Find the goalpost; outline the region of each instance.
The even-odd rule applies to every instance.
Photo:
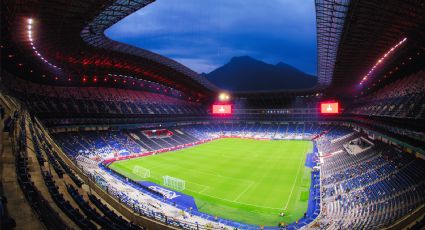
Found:
[[[133,169],[133,174],[137,175],[143,178],[146,178],[150,177],[150,170],[146,168],[139,166],[135,166]]]
[[[164,185],[169,187],[173,189],[181,191],[185,189],[185,181],[181,179],[172,177],[167,175],[168,176],[163,176],[163,183]]]

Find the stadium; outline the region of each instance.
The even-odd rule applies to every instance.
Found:
[[[425,2],[415,0],[320,0],[310,1],[315,11],[308,15],[314,19],[314,51],[317,57],[315,84],[307,87],[292,87],[302,75],[267,89],[260,82],[257,90],[225,89],[205,74],[194,70],[177,58],[111,38],[108,31],[134,15],[151,16],[156,4],[176,4],[165,0],[42,0],[1,0],[1,76],[0,113],[2,121],[1,148],[0,229],[340,229],[425,229]],[[234,58],[224,69],[241,62],[247,82],[255,64],[250,58]],[[159,31],[159,26],[146,20],[139,20],[137,25]],[[209,20],[222,17],[207,10],[199,12]],[[138,27],[127,26],[130,30],[121,36],[130,36]],[[274,71],[260,73],[257,79],[266,78]],[[201,38],[192,35],[193,50]],[[173,45],[176,41],[167,37],[165,45]],[[180,24],[176,15],[173,19],[177,28]],[[266,68],[283,68],[283,63]],[[227,8],[231,15],[238,10]],[[227,49],[220,48],[217,57]],[[243,80],[234,83],[241,87]]]

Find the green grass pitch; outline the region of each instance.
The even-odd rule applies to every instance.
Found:
[[[307,208],[309,191],[311,180],[311,169],[305,166],[306,154],[312,152],[312,142],[297,140],[260,140],[227,138],[217,140],[185,149],[150,156],[115,162],[109,166],[117,172],[134,180],[147,180],[162,185],[162,176],[169,175],[186,181],[186,188],[183,193],[193,196],[200,211],[206,213],[224,218],[249,224],[275,226],[280,222],[290,223],[302,217]],[[143,179],[132,173],[132,168],[138,165],[151,170],[151,177]],[[285,217],[278,216],[283,210]]]

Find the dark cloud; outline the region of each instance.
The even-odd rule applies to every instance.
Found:
[[[113,39],[147,49],[172,58],[199,72],[208,72],[228,62],[231,57],[247,55],[273,64],[282,61],[311,74],[316,74],[316,34],[314,4],[314,0],[269,0],[265,1],[227,0],[159,0],[129,16],[107,30],[105,34]]]

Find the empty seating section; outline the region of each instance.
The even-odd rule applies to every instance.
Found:
[[[348,127],[328,123],[290,122],[286,123],[226,122],[218,123],[210,122],[208,123],[169,127],[173,135],[152,138],[141,129],[68,132],[53,133],[54,139],[74,161],[79,161],[81,156],[97,160],[84,160],[80,166],[92,164],[97,171],[84,171],[110,194],[139,214],[176,226],[187,228],[196,228],[194,223],[203,224],[211,223],[207,216],[203,217],[195,215],[183,218],[179,215],[169,219],[164,213],[176,213],[176,207],[161,200],[153,199],[154,195],[116,174],[111,174],[98,161],[109,157],[122,156],[167,148],[225,136],[237,136],[250,138],[309,139],[314,138],[319,151],[320,165],[320,192],[321,213],[315,224],[328,229],[377,229],[389,225],[398,219],[410,213],[425,202],[425,162],[384,143],[376,142],[372,148],[355,155],[349,154],[344,150],[343,145],[348,142],[363,135]],[[22,118],[18,127],[21,137],[20,150],[26,150],[26,139],[29,139],[38,163],[41,167],[42,177],[51,197],[64,213],[80,227],[84,229],[141,229],[111,210],[99,199],[92,194],[88,194],[79,188],[83,183],[60,157],[40,127],[31,123],[31,119]],[[17,155],[17,171],[19,180],[25,194],[35,200],[42,200],[29,176],[25,151]],[[50,226],[63,224],[61,218],[53,219],[55,213],[51,212],[44,217]],[[74,182],[64,185],[59,181],[65,174]],[[44,210],[52,209],[42,202],[37,204]],[[44,170],[45,163],[49,164],[53,171]],[[63,190],[70,196],[65,197]],[[224,227],[218,223],[215,227]]]
[[[360,136],[358,133],[347,127],[339,126],[335,127],[327,130],[325,135],[321,136],[320,140],[317,144],[321,152],[325,153],[333,153],[331,152],[341,151],[342,148],[343,150],[343,144]]]
[[[200,140],[214,138],[222,136],[236,136],[245,137],[279,139],[301,139],[303,138],[310,139],[326,130],[330,130],[334,126],[329,124],[299,123],[264,124],[260,124],[253,122],[251,123],[228,123],[208,124],[185,126],[181,127],[181,130],[183,130]],[[303,131],[308,130],[308,133]]]
[[[150,114],[173,115],[205,115],[208,111],[198,103],[187,100],[178,95],[166,95],[161,92],[144,91],[128,90],[112,88],[92,87],[59,87],[44,85],[40,85],[15,79],[9,83],[14,84],[13,88],[17,97],[25,101],[29,109],[37,114],[50,113],[75,114],[122,114],[143,115]]]
[[[127,221],[113,211],[109,209],[107,205],[103,204],[101,200],[97,198],[93,195],[90,194],[88,195],[90,200],[102,213],[114,223],[119,224],[119,225],[124,227],[124,229],[142,229],[136,225],[132,223]]]
[[[366,115],[383,116],[403,118],[418,118],[425,119],[425,99],[424,95],[425,85],[425,70],[421,71],[399,80],[382,88],[370,95],[359,99],[359,100],[351,111],[352,113]]]
[[[318,219],[321,226],[330,229],[378,229],[393,223],[398,219],[408,214],[425,202],[425,162],[386,144],[378,143],[371,149],[353,156],[343,151],[324,156],[322,160],[322,217]]]
[[[160,138],[150,138],[143,134],[143,130],[129,130],[127,131],[97,131],[77,132],[55,133],[54,136],[63,149],[72,157],[74,158],[80,155],[94,159],[102,159],[141,153],[149,151],[163,149],[195,142],[199,140],[189,134],[181,132],[174,132],[174,134],[168,137]]]
[[[17,179],[20,186],[26,198],[30,204],[34,211],[40,219],[48,229],[68,229],[65,224],[49,203],[38,190],[34,183],[30,173],[28,161],[27,145],[25,120],[23,116],[20,121],[15,120],[12,124],[15,128],[10,136],[14,139],[17,138],[16,146],[15,159]],[[40,160],[37,162],[45,162]]]
[[[121,218],[116,215],[112,215],[113,212],[106,207],[99,204],[101,204],[100,200],[96,198],[92,195],[89,195],[89,200],[87,200],[71,185],[67,185],[67,189],[69,193],[84,213],[93,220],[100,226],[104,229],[117,230],[136,229],[141,229],[141,228]],[[95,208],[90,206],[90,201],[94,201],[95,207],[101,207],[102,212],[109,214],[101,215]]]
[[[121,140],[129,140],[126,136],[139,145],[142,150],[155,150],[167,148],[183,144],[225,136],[234,136],[258,138],[305,138],[309,139],[318,136],[316,143],[321,155],[321,181],[322,213],[319,222],[332,229],[341,226],[345,228],[376,228],[388,225],[425,202],[425,184],[421,178],[425,178],[425,163],[385,144],[377,143],[370,149],[356,155],[351,155],[344,150],[342,145],[363,135],[348,127],[329,124],[299,123],[266,124],[254,123],[209,123],[168,128],[175,134],[166,138],[150,138],[144,134],[142,130],[112,131],[98,132],[63,133],[54,135],[66,151],[72,150],[69,154],[73,155],[104,148],[113,136],[121,136]],[[109,190],[121,196],[127,196],[111,184]],[[125,202],[136,202],[128,197]],[[122,182],[122,178],[116,178]]]
[[[109,229],[113,230],[130,229],[144,229],[126,220],[112,211],[97,198],[92,193],[85,198],[81,193],[79,188],[83,183],[79,178],[59,156],[55,151],[41,129],[32,123],[28,116],[21,116],[19,122],[15,121],[13,127],[18,128],[11,136],[17,140],[16,169],[19,184],[21,185],[23,191],[34,210],[48,229],[70,229],[75,228],[68,222],[64,221],[62,217],[51,207],[49,202],[44,197],[44,195],[49,195],[59,209],[72,221],[81,229]],[[48,193],[41,195],[32,181],[29,169],[28,158],[28,154],[34,154],[40,167],[40,172]],[[65,174],[72,180],[73,184],[63,178]],[[47,161],[54,171],[50,171],[45,164]],[[63,193],[65,191],[70,195],[68,196]],[[116,136],[108,136],[113,139]],[[106,214],[101,216],[100,212]],[[73,201],[71,203],[70,197]]]
[[[123,156],[128,155],[131,153],[141,153],[145,149],[138,144],[129,136],[124,134],[124,132],[114,131],[90,131],[88,132],[79,132],[57,133],[54,135],[59,143],[64,149],[67,152],[73,157],[76,157],[76,154],[84,154],[93,157],[97,156],[102,157],[106,157]]]

